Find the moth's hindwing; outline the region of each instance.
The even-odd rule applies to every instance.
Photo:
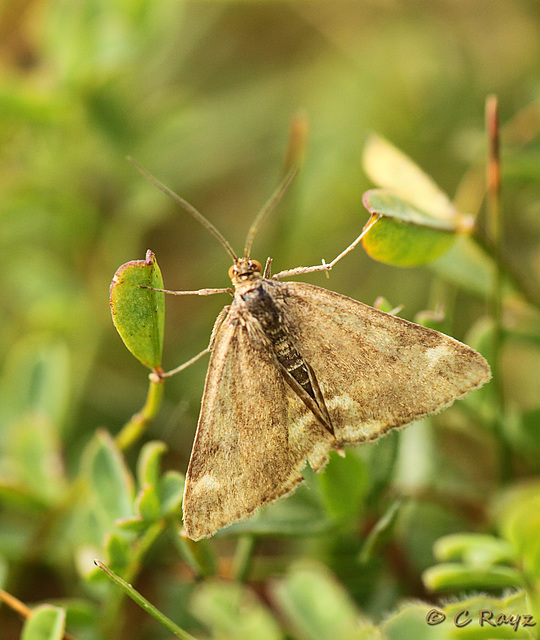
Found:
[[[374,439],[392,428],[405,425],[424,416],[441,410],[470,391],[479,387],[490,379],[490,369],[485,359],[471,348],[441,333],[382,312],[340,294],[310,284],[293,283],[272,283],[279,303],[286,311],[282,314],[288,330],[299,350],[314,370],[335,428],[337,441],[353,444]]]

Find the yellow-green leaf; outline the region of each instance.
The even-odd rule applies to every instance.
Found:
[[[382,217],[379,221],[374,224],[362,239],[363,246],[370,257],[381,262],[397,266],[406,267],[417,266],[433,262],[450,248],[456,237],[455,233],[427,226],[421,226],[395,218]]]
[[[163,293],[142,287],[163,288],[162,276],[154,254],[149,249],[144,260],[128,262],[120,267],[115,274],[110,289],[110,300],[113,322],[123,341],[132,354],[146,366],[152,369],[160,368],[163,343],[165,306]]]

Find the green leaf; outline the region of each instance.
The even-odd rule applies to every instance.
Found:
[[[163,280],[154,254],[149,250],[144,261],[131,261],[121,266],[114,275],[110,290],[110,301],[113,323],[129,351],[146,366],[152,369],[160,368],[163,344],[165,307],[164,293],[141,287],[163,288]]]
[[[346,456],[342,457],[333,452],[323,474],[317,476],[319,486],[324,504],[330,517],[339,522],[353,522],[359,517],[364,507],[364,501],[368,488],[368,475],[365,462],[352,451],[348,451]]]
[[[50,418],[52,424],[56,425],[56,430],[63,425],[70,401],[70,393],[73,385],[69,349],[65,342],[51,339],[48,334],[29,334],[13,344],[5,356],[4,370],[8,373],[0,378],[0,408],[7,419],[13,419],[31,412]]]
[[[430,266],[442,279],[455,285],[464,290],[483,297],[490,295],[493,291],[496,268],[495,264],[485,251],[478,246],[471,237],[462,234],[457,237],[456,241],[445,254]]]
[[[324,508],[318,496],[318,491],[311,489],[306,481],[287,501],[278,501],[259,510],[254,517],[226,528],[221,535],[228,535],[251,534],[261,536],[271,535],[276,536],[301,536],[321,534],[330,531],[335,528],[335,524],[327,518]]]
[[[383,189],[374,189],[366,191],[363,195],[363,204],[370,213],[380,215],[402,221],[415,226],[425,227],[446,232],[455,232],[459,229],[457,223],[458,219],[457,214],[452,218],[438,218],[412,204],[398,195],[390,191]]]
[[[90,482],[91,493],[93,498],[92,507],[104,533],[114,528],[114,524],[117,519],[128,518],[134,515],[133,508],[134,490],[133,479],[125,464],[124,460],[115,443],[108,433],[99,431],[85,452],[85,465]]]
[[[501,535],[509,542],[519,557],[524,570],[531,578],[540,581],[540,483],[537,481],[515,487],[504,494],[496,507],[497,518]]]
[[[474,217],[458,212],[446,194],[411,160],[383,138],[374,135],[368,139],[364,153],[364,167],[371,179],[384,188],[367,191],[363,197],[364,206],[373,215],[383,216],[369,230],[363,238],[363,244],[366,251],[372,258],[382,262],[402,267],[423,265],[434,261],[449,250],[458,233],[469,233],[474,227]]]
[[[402,267],[410,267],[423,265],[434,261],[451,248],[456,237],[455,233],[427,226],[421,226],[395,218],[383,217],[373,224],[362,240],[363,247],[371,258],[384,263]]]
[[[521,572],[511,567],[496,565],[488,567],[479,567],[455,563],[444,563],[429,568],[424,572],[422,578],[426,587],[432,591],[481,588],[488,589],[499,589],[524,585],[524,578]]]
[[[129,532],[140,533],[144,531],[148,528],[148,522],[144,520],[139,516],[135,516],[131,518],[120,519],[116,521],[116,525],[118,529]]]
[[[445,536],[437,540],[434,546],[434,556],[439,561],[460,560],[469,565],[489,567],[494,564],[505,562],[510,563],[515,560],[515,554],[510,543],[494,536],[472,533],[457,533]]]
[[[371,558],[376,545],[389,536],[396,523],[400,509],[403,503],[403,499],[396,499],[373,527],[364,542],[359,557],[359,562],[363,563],[367,563]]]
[[[160,519],[161,513],[159,498],[155,486],[148,484],[141,488],[138,494],[136,502],[137,511],[142,519],[146,522],[154,522]]]
[[[112,567],[116,571],[122,571],[127,566],[130,556],[130,546],[125,536],[119,535],[117,532],[113,531],[107,534],[104,545],[107,559],[107,564]]]
[[[310,563],[297,563],[290,571],[284,580],[276,584],[273,590],[274,598],[279,609],[290,622],[300,638],[307,640],[363,640],[380,637],[375,627],[363,619],[355,604],[345,590],[324,566]]]
[[[238,640],[281,640],[283,636],[278,625],[267,608],[261,603],[252,591],[237,583],[208,581],[195,592],[191,606],[191,610],[203,624],[211,629],[213,638],[228,638]]]
[[[185,482],[184,476],[173,470],[164,474],[159,483],[158,490],[162,516],[166,517],[180,510],[182,502]]]
[[[42,605],[35,608],[31,615],[26,621],[22,631],[21,640],[62,640],[65,628],[65,611],[61,608],[48,605]]]
[[[415,604],[401,607],[398,612],[387,617],[381,628],[385,640],[477,640],[494,640],[495,638],[520,639],[534,637],[528,632],[535,629],[523,627],[525,621],[523,614],[530,613],[530,608],[522,591],[507,598],[501,599],[484,595],[457,601],[445,606],[435,607],[431,604]],[[505,617],[506,623],[497,624],[497,619],[500,614]],[[511,621],[510,616],[515,617]]]
[[[430,605],[424,604],[416,604],[414,605],[405,607],[398,612],[387,619],[382,626],[383,636],[385,640],[449,640],[450,636],[448,632],[449,628],[453,628],[452,621],[445,620],[441,624],[430,626],[426,621],[428,614],[434,608]],[[443,612],[443,616],[447,615]]]
[[[161,458],[167,449],[166,444],[160,441],[147,442],[142,448],[137,463],[137,479],[140,487],[148,484],[157,485],[159,478]]]

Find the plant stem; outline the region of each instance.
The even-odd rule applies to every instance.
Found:
[[[247,534],[242,536],[238,539],[233,564],[233,576],[236,580],[244,582],[246,580],[250,570],[256,541],[255,536],[251,534]]]
[[[149,549],[165,529],[167,525],[166,521],[163,519],[158,521],[147,529],[136,545],[124,574],[125,583],[133,582],[136,578],[140,570],[143,559]],[[123,599],[123,593],[115,590],[109,599],[102,613],[102,627],[104,637],[113,638],[119,629],[120,610]],[[105,565],[96,560],[96,563],[102,570]]]
[[[503,423],[505,412],[504,390],[501,372],[500,361],[503,342],[503,272],[501,265],[503,234],[501,199],[501,170],[499,140],[498,102],[496,96],[489,96],[486,102],[486,126],[488,138],[487,181],[487,222],[488,232],[496,262],[496,266],[493,295],[491,301],[491,309],[494,325],[492,360],[491,364],[494,382],[497,387],[497,409],[494,424],[494,428],[500,444],[500,466],[502,479],[506,480],[510,476],[509,453],[503,428]]]
[[[99,560],[95,560],[95,564],[103,571],[112,582],[119,586],[121,590],[135,602],[144,610],[152,616],[173,634],[182,640],[198,640],[186,631],[179,627],[171,620],[167,617],[148,601],[125,580],[121,578]]]
[[[147,397],[144,405],[140,412],[136,413],[123,427],[116,437],[116,442],[120,450],[124,451],[136,442],[142,435],[150,423],[158,413],[160,407],[164,389],[163,378],[151,375]]]

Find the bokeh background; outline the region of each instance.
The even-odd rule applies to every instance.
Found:
[[[482,191],[485,152],[484,105],[487,94],[498,94],[502,123],[511,122],[511,140],[503,139],[503,190],[505,253],[537,300],[540,293],[540,152],[540,4],[534,0],[397,0],[242,2],[197,2],[141,0],[4,0],[0,4],[0,346],[2,357],[0,423],[0,475],[7,487],[14,478],[30,491],[24,507],[3,503],[4,525],[0,538],[6,557],[17,566],[19,597],[32,601],[62,595],[64,590],[41,560],[23,556],[25,530],[31,538],[30,515],[35,504],[45,504],[56,487],[79,468],[81,451],[100,426],[114,434],[144,402],[148,372],[126,351],[111,322],[107,294],[114,271],[125,261],[143,258],[148,247],[156,253],[168,289],[226,287],[230,259],[213,237],[147,181],[125,159],[129,155],[206,214],[240,253],[250,222],[282,177],[290,120],[301,108],[308,116],[310,133],[303,170],[283,203],[263,225],[254,243],[253,258],[274,257],[274,271],[331,260],[358,235],[368,218],[360,197],[371,185],[362,168],[362,148],[369,132],[379,132],[417,161],[451,197],[462,188],[465,175],[475,194]],[[482,296],[441,283],[428,268],[399,269],[372,261],[359,247],[334,270],[329,281],[320,273],[308,279],[371,304],[382,294],[409,319],[442,301],[452,310],[452,331],[460,340],[487,308]],[[168,443],[167,465],[184,471],[189,458],[206,368],[204,360],[168,382],[163,409],[147,435]],[[174,367],[204,348],[224,298],[168,298],[164,366]],[[524,411],[540,407],[540,354],[527,344],[516,343],[506,357],[505,384],[510,404]],[[22,450],[29,455],[42,437],[50,448],[49,469],[25,476],[16,463]],[[480,464],[488,479],[493,472],[490,451],[480,462],[472,454],[467,465]]]

